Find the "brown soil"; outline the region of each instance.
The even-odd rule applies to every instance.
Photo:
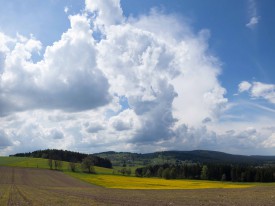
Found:
[[[120,205],[206,205],[256,205],[275,205],[275,186],[261,186],[245,189],[213,189],[191,190],[130,190],[108,189],[92,185],[75,179],[57,171],[24,168],[8,167],[0,167],[0,205],[6,205],[10,206],[15,205],[25,206],[48,205]]]

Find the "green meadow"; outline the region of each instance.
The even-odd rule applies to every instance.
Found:
[[[20,157],[0,157],[0,166],[8,166],[21,167],[32,168],[36,168],[49,169],[48,162],[48,160],[46,159],[38,158]],[[64,162],[64,161],[62,162],[63,168],[68,168],[68,162]]]

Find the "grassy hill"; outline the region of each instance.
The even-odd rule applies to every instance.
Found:
[[[0,157],[0,166],[22,167],[25,168],[32,168],[49,169],[48,160],[48,159],[39,158],[23,157]],[[101,174],[111,174],[113,173],[113,169],[106,168],[100,167],[95,166],[95,172]],[[69,162],[63,161],[62,162],[62,171],[69,171]],[[79,171],[81,171],[81,167],[79,163],[75,166],[77,166],[76,170]]]
[[[19,167],[34,168],[49,169],[48,160],[48,159],[39,158],[21,157],[0,157],[0,166],[8,166]],[[62,161],[62,168],[67,171],[69,162]]]

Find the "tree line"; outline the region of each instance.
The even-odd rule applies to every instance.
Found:
[[[221,181],[246,182],[275,182],[275,166],[273,165],[254,166],[244,165],[238,165],[216,164],[206,164],[193,163],[189,164],[177,165],[173,164],[151,165],[141,168],[137,168],[134,174],[138,177],[157,177],[167,179],[199,179]]]
[[[80,165],[81,167],[82,172],[93,173],[95,173],[95,171],[94,167],[97,160],[97,158],[96,157],[92,155],[88,155],[88,156],[84,158],[80,164],[73,162],[69,162],[68,169],[73,172],[75,172],[78,170],[78,166]],[[51,170],[53,169],[58,170],[62,170],[63,164],[64,163],[60,160],[58,160],[48,159],[48,165]]]
[[[56,168],[61,167],[58,165],[60,161],[65,161],[73,163],[81,163],[86,157],[91,156],[92,156],[93,165],[96,166],[108,168],[112,168],[112,164],[110,160],[106,158],[102,158],[94,155],[90,155],[82,153],[69,151],[65,150],[49,149],[45,149],[47,150],[39,150],[31,152],[25,153],[18,153],[14,155],[9,156],[24,157],[43,158],[48,159],[52,161],[52,165],[51,168],[56,166]],[[50,162],[49,165],[50,167]]]

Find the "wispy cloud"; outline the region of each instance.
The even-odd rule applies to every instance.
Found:
[[[262,105],[253,103],[248,103],[251,105],[260,109],[270,112],[275,113],[275,109],[270,108]]]
[[[250,20],[246,25],[247,27],[251,29],[253,29],[259,22],[259,17],[257,16],[253,16],[253,18],[252,16]]]
[[[246,25],[249,29],[253,29],[259,22],[260,18],[258,15],[257,7],[256,2],[255,0],[249,0],[248,3],[248,12],[249,20],[247,24]]]

